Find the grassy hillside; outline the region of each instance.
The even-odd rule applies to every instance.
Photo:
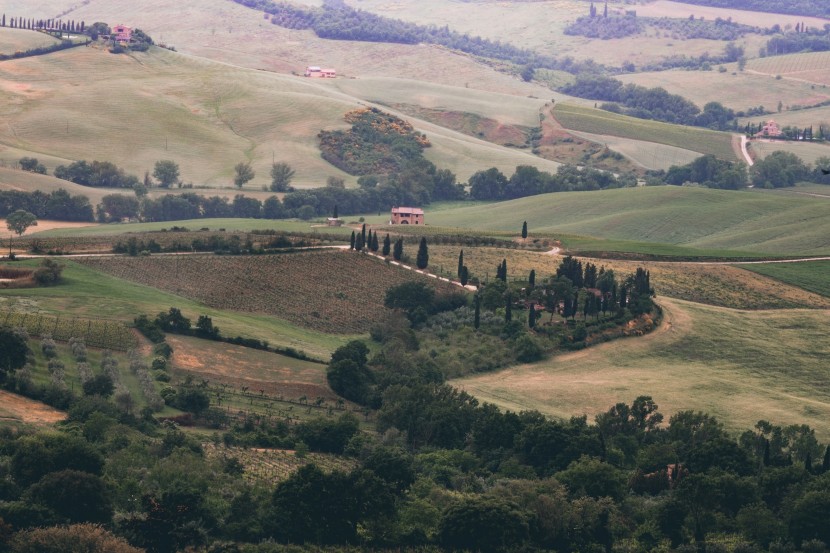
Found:
[[[553,112],[555,117],[566,129],[659,143],[705,154],[713,154],[722,159],[733,161],[738,160],[732,148],[732,138],[730,134],[698,128],[675,125],[629,117],[597,109],[579,106],[569,103],[556,105]]]
[[[827,311],[794,310],[749,312],[704,306],[676,300],[661,299],[667,320],[662,328],[643,338],[618,341],[550,359],[535,365],[526,365],[451,382],[479,398],[513,410],[537,409],[547,414],[562,417],[585,414],[592,417],[617,402],[629,402],[638,395],[650,394],[667,417],[680,410],[700,410],[716,416],[736,431],[751,428],[760,418],[779,424],[809,424],[823,440],[830,437],[830,378],[825,361],[830,352],[830,343],[826,331]]]
[[[729,64],[727,72],[722,73],[715,70],[707,72],[678,70],[648,73],[639,73],[619,76],[619,80],[647,87],[661,87],[672,93],[686,97],[702,108],[706,103],[716,101],[736,111],[762,106],[771,111],[775,111],[780,100],[784,106],[800,105],[804,106],[813,105],[830,99],[830,90],[814,86],[810,83],[787,78],[775,79],[776,74],[761,74],[748,71],[738,72],[735,64]],[[762,61],[778,59],[774,57]]]
[[[787,264],[762,264],[742,265],[744,269],[770,277],[787,284],[794,285],[830,298],[830,280],[827,276],[830,272],[830,261],[817,261]]]
[[[786,77],[812,82],[818,84],[830,84],[830,52],[807,52],[801,53],[755,59],[747,63],[747,70],[756,73],[775,76],[779,75]]]
[[[57,43],[57,39],[46,34],[28,30],[6,28],[0,28],[0,54],[12,54],[19,51],[25,51],[42,46],[46,46]]]
[[[673,165],[682,165],[690,163],[702,155],[699,152],[658,143],[619,137],[618,136],[604,135],[573,131],[574,135],[608,147],[612,150],[623,155],[645,169],[656,170],[662,169],[666,170]]]
[[[778,24],[784,27],[788,25],[793,27],[798,23],[802,22],[809,26],[822,28],[826,20],[820,18],[800,16],[713,7],[666,0],[658,0],[644,5],[638,6],[637,11],[638,15],[652,17],[664,17],[687,18],[692,14],[696,17],[711,20],[719,18],[726,20],[730,19],[735,22],[748,25],[768,27]]]
[[[439,212],[429,215],[428,224],[475,228],[481,230],[517,231],[526,219],[531,232],[571,234],[632,241],[670,244],[705,250],[738,250],[775,255],[799,255],[829,253],[830,247],[826,237],[830,234],[830,202],[806,196],[791,197],[747,191],[735,192],[683,187],[649,187],[591,192],[562,193],[531,197],[513,201]]]

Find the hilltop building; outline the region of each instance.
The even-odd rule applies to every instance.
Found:
[[[132,28],[118,24],[120,25],[113,26],[111,30],[111,38],[115,41],[121,43],[129,43],[132,39]]]
[[[324,69],[317,66],[308,66],[305,71],[304,75],[307,77],[316,78],[336,78],[336,71],[333,69]]]
[[[423,210],[419,208],[403,207],[392,207],[391,214],[390,224],[407,224],[424,225],[424,214]]]
[[[762,128],[759,132],[754,135],[756,138],[773,137],[780,137],[784,135],[777,123],[773,120],[769,120]]]

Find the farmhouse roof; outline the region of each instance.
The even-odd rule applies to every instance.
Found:
[[[423,215],[424,213],[423,209],[419,208],[405,207],[392,207],[392,214],[408,214]]]

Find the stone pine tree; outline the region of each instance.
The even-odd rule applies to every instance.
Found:
[[[464,266],[463,252],[463,248],[459,253],[458,264],[457,275],[460,279],[461,277],[461,273]]]
[[[480,294],[476,293],[474,297],[474,327],[477,331],[480,326]]]
[[[383,256],[387,256],[390,254],[391,248],[391,242],[389,234],[387,233],[384,240],[382,252]]]
[[[523,239],[526,239],[528,235],[528,230],[527,223],[528,222],[524,221],[522,227],[521,235]]]
[[[395,243],[393,251],[393,258],[397,261],[401,261],[403,254],[403,238],[399,238]]]
[[[535,309],[535,305],[531,303],[529,306],[528,325],[528,327],[532,329],[535,327],[536,317]]]
[[[427,268],[429,259],[428,248],[427,244],[426,237],[422,237],[419,246],[419,248],[416,259],[416,264],[417,268],[423,270]]]
[[[354,250],[355,249],[356,241],[356,235],[354,231],[352,231],[350,241],[350,249]]]

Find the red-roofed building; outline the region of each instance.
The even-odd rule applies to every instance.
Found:
[[[403,207],[392,207],[391,214],[390,224],[416,224],[424,225],[424,214],[423,210],[419,208]]]
[[[774,120],[770,120],[765,124],[759,132],[755,134],[755,137],[779,137],[783,135],[783,132],[778,125]]]
[[[129,43],[132,38],[132,29],[123,25],[117,25],[112,28],[111,34],[111,38],[115,41],[121,43]]]

